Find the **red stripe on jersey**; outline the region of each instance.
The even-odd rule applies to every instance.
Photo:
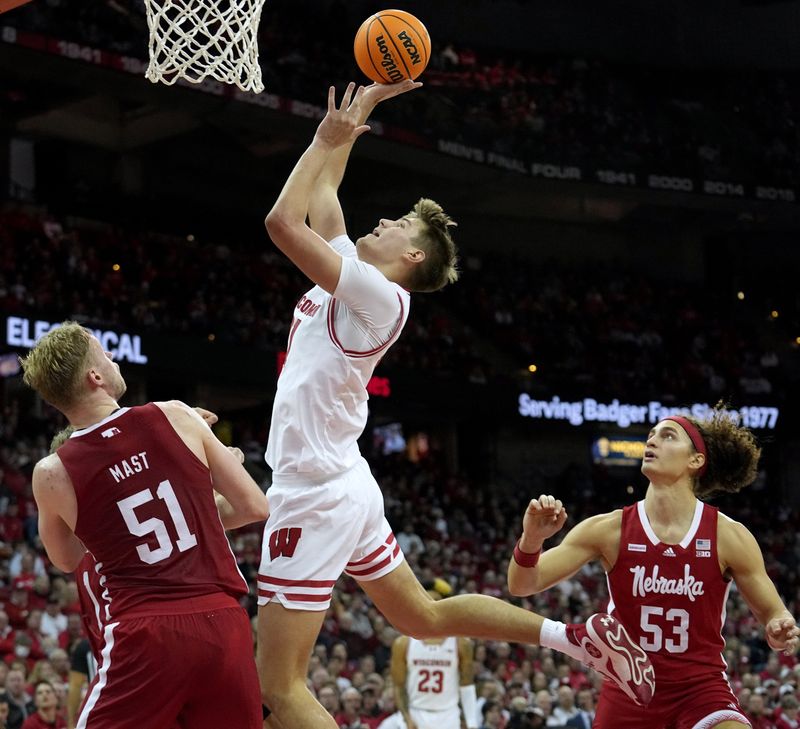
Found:
[[[399,293],[397,295],[400,306],[400,312],[397,323],[384,343],[375,348],[366,351],[350,350],[345,349],[338,338],[335,331],[335,311],[336,299],[332,297],[329,305],[327,322],[329,335],[333,342],[345,355],[356,358],[364,358],[376,354],[389,346],[399,333],[404,323],[404,308],[403,301]]]
[[[355,567],[366,564],[373,561],[376,558],[387,548],[382,545],[375,550],[366,557],[360,560],[347,563],[347,567]]]
[[[336,581],[334,580],[327,581],[323,580],[291,580],[263,575],[259,573],[258,576],[258,580],[281,586],[319,587],[320,588],[334,587]]]
[[[395,558],[398,554],[400,551],[400,546],[401,545],[397,544],[394,549],[392,553],[392,558]]]
[[[299,593],[282,593],[286,599],[298,602],[323,602],[331,599],[331,593],[321,594],[322,595]],[[277,592],[258,589],[258,595],[262,597],[273,598]]]
[[[371,574],[390,564],[393,558],[392,554],[381,561],[367,569],[363,570],[346,570],[347,573],[352,576],[363,576]]]

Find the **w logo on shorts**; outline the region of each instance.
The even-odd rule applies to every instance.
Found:
[[[301,536],[302,528],[296,527],[291,528],[280,528],[270,534],[269,539],[269,544],[270,558],[273,561],[279,557],[285,557],[289,558],[293,557],[298,542]]]

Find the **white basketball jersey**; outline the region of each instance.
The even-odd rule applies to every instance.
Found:
[[[406,687],[410,707],[432,711],[448,710],[458,706],[460,680],[458,662],[458,643],[456,637],[448,637],[440,644],[429,644],[409,637],[407,652],[407,672]]]
[[[375,267],[358,259],[354,244],[344,235],[329,244],[343,256],[340,280],[333,296],[317,285],[308,291],[296,305],[288,340],[285,364],[279,377],[265,459],[278,477],[304,474],[323,476],[338,474],[352,467],[360,456],[357,440],[363,431],[368,415],[366,387],[378,363],[401,332],[408,315],[411,296],[402,287],[390,281]]]

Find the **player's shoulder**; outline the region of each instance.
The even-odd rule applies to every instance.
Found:
[[[392,646],[392,653],[405,653],[408,647],[410,640],[408,636],[404,635],[398,635],[394,640]]]
[[[590,516],[578,524],[573,530],[583,531],[588,534],[608,534],[610,530],[617,530],[621,529],[623,514],[623,509],[617,509],[612,511]]]
[[[61,460],[56,453],[52,453],[39,460],[34,467],[34,472],[42,475],[47,474],[51,474],[65,472],[64,466]]]
[[[734,519],[720,511],[719,512],[717,527],[717,532],[719,541],[740,541],[754,538],[752,534],[745,524]]]
[[[184,413],[188,414],[192,412],[192,408],[185,403],[179,400],[170,400],[166,401],[156,401],[151,403],[166,413]]]
[[[54,492],[65,486],[71,485],[68,473],[63,463],[56,452],[45,457],[38,461],[33,470],[32,483],[35,492],[39,493],[46,492]]]
[[[459,653],[472,653],[474,649],[474,642],[471,638],[465,637],[457,637],[457,644]]]

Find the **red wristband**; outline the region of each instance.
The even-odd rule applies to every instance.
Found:
[[[515,562],[521,567],[528,568],[532,568],[536,566],[542,553],[541,547],[536,553],[529,553],[521,550],[518,541],[514,548],[513,557]]]

